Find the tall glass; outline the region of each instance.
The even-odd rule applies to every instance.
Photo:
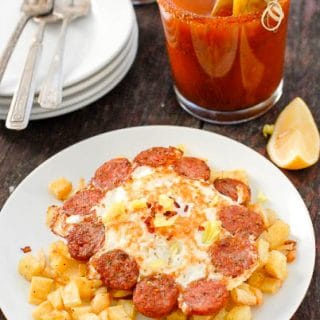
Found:
[[[261,18],[264,11],[257,11],[237,16],[232,16],[232,9],[226,7],[222,16],[212,16],[210,13],[214,4],[215,0],[158,0],[166,39],[166,44],[174,80],[174,87],[179,104],[188,112],[199,119],[214,123],[234,123],[243,122],[257,117],[265,112],[275,104],[282,95],[284,60],[287,28],[290,0],[279,0],[285,17],[276,31],[269,31],[262,25]]]

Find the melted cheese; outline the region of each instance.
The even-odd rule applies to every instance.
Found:
[[[210,224],[214,226],[220,223],[217,217],[218,204],[225,203],[231,204],[235,203],[229,198],[225,197],[217,192],[211,183],[196,181],[177,175],[172,168],[151,168],[144,165],[135,169],[130,180],[125,184],[106,193],[106,195],[94,209],[105,225],[106,234],[104,247],[98,252],[97,256],[114,249],[122,249],[134,258],[140,266],[140,278],[156,273],[163,273],[172,275],[181,286],[185,287],[191,282],[206,277],[210,279],[220,279],[224,277],[215,271],[208,253],[208,247],[219,237],[211,237],[209,243],[204,242],[204,226]],[[233,288],[248,278],[255,269],[256,265],[236,279],[227,279],[229,289]],[[65,222],[69,225],[81,222],[81,217],[76,215],[67,218]],[[89,273],[92,278],[100,277],[89,262]],[[148,225],[147,218],[151,216],[158,220],[152,225]],[[229,234],[225,231],[221,230],[223,236]]]

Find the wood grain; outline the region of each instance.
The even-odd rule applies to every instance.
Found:
[[[136,8],[139,24],[140,34],[138,55],[132,68],[121,84],[109,94],[86,108],[58,118],[32,122],[26,131],[20,132],[7,131],[2,120],[0,124],[0,178],[2,182],[0,186],[0,208],[9,195],[9,187],[16,186],[34,169],[45,160],[62,149],[83,139],[108,131],[120,128],[143,125],[160,124],[167,124],[201,128],[222,134],[237,140],[251,147],[264,155],[266,142],[261,133],[262,126],[266,123],[273,123],[283,106],[293,98],[299,95],[308,102],[319,127],[320,123],[320,109],[318,102],[320,87],[320,43],[319,39],[320,29],[320,2],[316,0],[292,0],[292,6],[287,49],[287,61],[284,94],[278,105],[262,117],[249,123],[235,126],[217,126],[205,124],[193,118],[180,109],[173,93],[171,76],[165,49],[162,29],[156,4]],[[292,320],[320,320],[320,276],[319,272],[320,258],[320,178],[319,163],[311,168],[302,171],[285,173],[301,193],[310,211],[317,236],[318,254],[314,276],[306,297]],[[4,316],[0,314],[0,320],[5,320]],[[277,320],[290,320],[288,319],[273,319]]]

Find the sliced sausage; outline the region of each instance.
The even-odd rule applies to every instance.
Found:
[[[104,226],[101,222],[93,221],[85,221],[78,224],[73,225],[68,234],[66,238],[69,252],[72,257],[77,260],[87,260],[91,257],[103,246],[105,239],[105,231]]]
[[[163,274],[153,275],[145,278],[138,283],[134,291],[133,298],[133,302],[137,310],[142,314],[148,317],[155,318],[160,318],[166,316],[171,313],[177,304],[177,300],[179,293],[178,288],[174,280],[171,276]]]
[[[106,162],[96,170],[95,175],[92,180],[93,185],[103,190],[110,190],[115,188],[119,186],[124,182],[128,180],[132,171],[132,164],[128,159],[124,158],[117,158]]]
[[[214,186],[218,192],[219,192],[224,195],[229,197],[233,200],[245,205],[249,203],[250,202],[251,194],[251,190],[246,184],[239,180],[228,178],[224,178],[222,179],[216,179],[214,182]]]
[[[132,289],[135,285],[137,281],[139,274],[139,269],[138,265],[135,260],[122,250],[116,249],[103,254],[93,262],[94,266],[100,275],[103,282],[106,286],[112,289],[123,290],[128,290]]]
[[[222,208],[218,213],[218,216],[222,223],[223,228],[224,228],[234,235],[239,235],[245,237],[253,236],[256,240],[265,229],[263,220],[261,216],[257,213],[242,206],[234,206],[230,206]]]
[[[182,296],[182,301],[181,306],[184,312],[190,315],[211,315],[217,312],[224,307],[228,300],[229,294],[226,287],[225,283],[221,281],[205,279],[202,279],[191,282],[186,289]]]
[[[92,209],[93,206],[97,205],[102,198],[103,197],[103,193],[99,190],[93,189],[87,189],[89,190],[85,190],[79,191],[64,203],[63,208],[64,213],[70,216],[71,215],[85,215],[90,213]]]
[[[144,165],[152,167],[167,166],[175,164],[182,156],[182,151],[176,148],[172,147],[167,148],[163,147],[155,147],[148,149],[140,153],[135,157],[134,162],[140,165]]]
[[[209,180],[210,176],[210,169],[206,163],[206,162],[200,159],[192,157],[182,157],[175,165],[174,170],[180,175],[185,176],[191,179],[198,179]]]
[[[223,275],[232,277],[234,278],[240,276],[245,271],[250,269],[256,263],[257,259],[257,250],[255,246],[247,239],[239,237],[227,237],[213,244],[209,250],[209,254],[211,258],[212,263],[215,267],[217,271],[222,273]]]

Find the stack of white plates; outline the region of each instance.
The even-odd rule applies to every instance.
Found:
[[[124,77],[132,65],[136,55],[138,43],[138,29],[135,14],[130,0],[92,0],[92,9],[89,15],[73,22],[68,29],[64,59],[64,72],[63,103],[59,109],[49,110],[41,108],[35,100],[32,110],[31,119],[39,119],[48,118],[60,115],[76,110],[89,104],[106,94],[116,86]],[[27,26],[22,35],[8,66],[6,73],[0,86],[0,118],[5,120],[14,91],[18,84],[19,78],[22,72],[29,46],[37,26],[34,22],[30,22]],[[6,1],[0,4],[0,51],[1,53],[13,29],[19,18],[19,7],[22,1]],[[37,77],[37,93],[46,75],[56,46],[61,24],[47,26],[44,40],[42,56]]]

